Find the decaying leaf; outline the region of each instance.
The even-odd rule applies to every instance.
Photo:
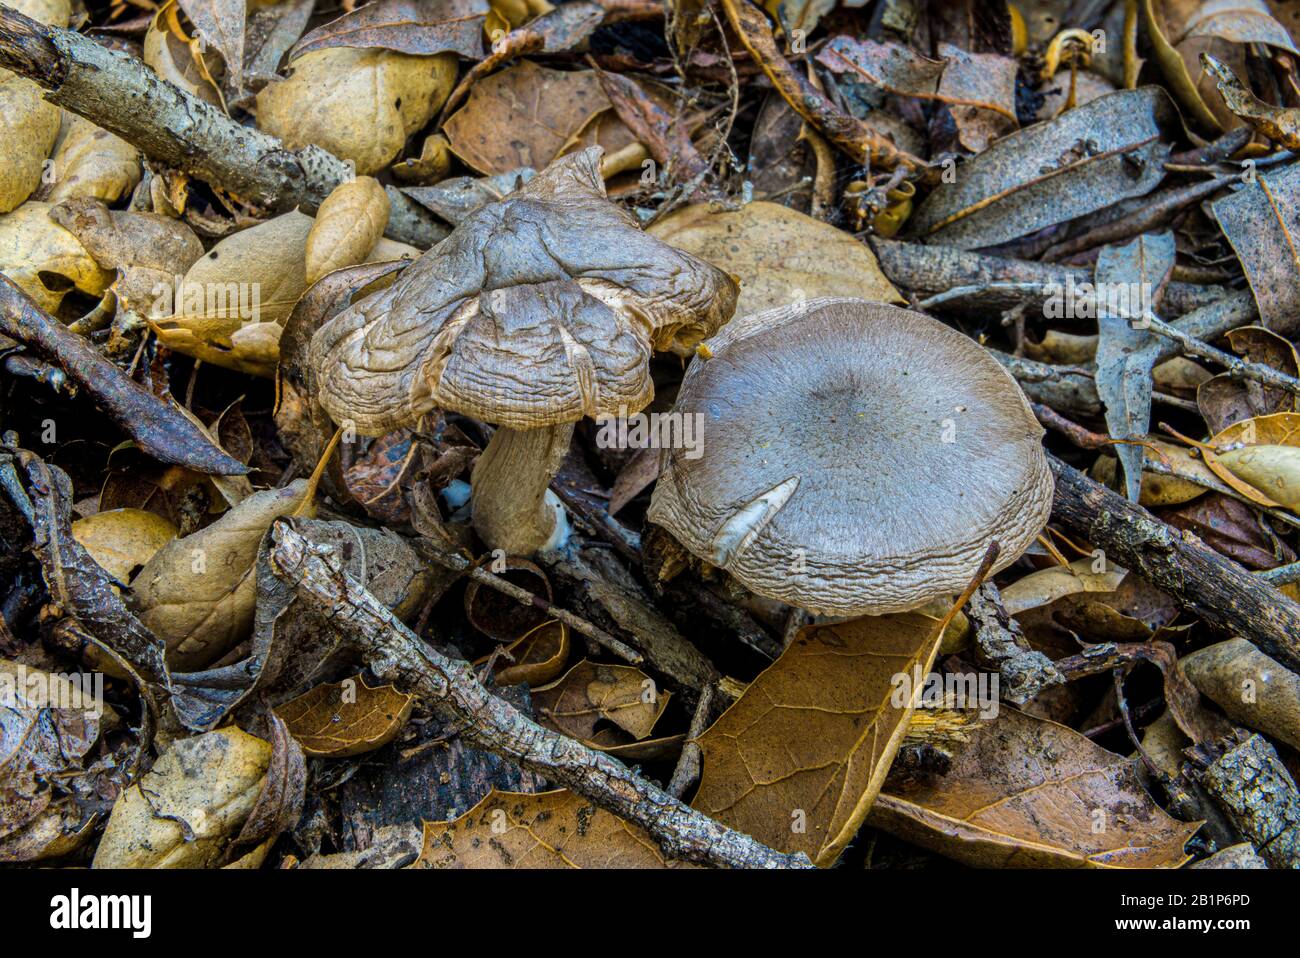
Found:
[[[877,795],[904,735],[941,640],[930,617],[908,613],[856,619],[842,624],[804,628],[776,662],[754,680],[736,702],[698,739],[704,754],[702,779],[692,806],[785,852],[805,851],[816,864],[830,866],[857,831]]]
[[[1160,808],[1142,788],[1129,761],[1098,746],[1067,727],[1004,707],[996,721],[974,727],[966,743],[953,746],[953,762],[946,774],[890,781],[877,799],[868,821],[871,825],[974,867],[1178,867],[1188,859],[1184,846],[1201,824],[1176,821]]]
[[[1146,312],[1155,308],[1175,265],[1175,250],[1173,233],[1147,234],[1122,247],[1106,247],[1099,256],[1096,269],[1097,289],[1137,290],[1136,302],[1126,302],[1119,308],[1108,308],[1098,318],[1099,337],[1096,355],[1096,380],[1098,393],[1105,407],[1107,425],[1112,439],[1129,441],[1116,444],[1116,452],[1124,471],[1125,490],[1129,499],[1136,502],[1140,496],[1145,448],[1141,443],[1150,428],[1152,380],[1143,364],[1128,365],[1128,359],[1150,341],[1152,334],[1145,328],[1142,319]]]
[[[691,866],[666,860],[644,830],[622,820],[568,790],[532,794],[493,791],[462,817],[450,822],[424,822],[423,849],[415,868],[498,868],[521,869],[578,868],[658,868]]]
[[[306,240],[305,259],[305,280],[307,285],[313,284],[329,271],[365,262],[384,232],[390,212],[390,202],[382,186],[374,178],[363,176],[339,185],[321,205]]]
[[[291,61],[315,51],[334,47],[382,49],[416,55],[428,55],[450,52],[472,59],[482,56],[484,26],[489,10],[487,0],[375,0],[325,24],[305,36],[294,47],[290,54]]]
[[[41,197],[51,205],[75,198],[92,198],[112,204],[135,188],[141,177],[140,151],[125,141],[81,117],[72,115],[55,152],[50,176],[51,188]]]
[[[482,174],[506,173],[522,166],[540,169],[569,149],[580,145],[578,135],[596,116],[612,107],[594,71],[566,72],[545,68],[526,60],[476,83],[465,105],[448,119],[443,129],[455,154]]]
[[[155,513],[140,509],[124,508],[95,513],[72,523],[72,533],[102,568],[120,582],[125,583],[131,579],[133,571],[144,565],[165,544],[175,538],[177,531],[173,523]]]
[[[228,842],[237,834],[259,797],[271,757],[271,745],[234,727],[175,741],[142,779],[119,796],[94,856],[94,868],[210,868],[222,863]]]
[[[635,667],[595,663],[585,660],[573,666],[564,676],[553,683],[533,690],[532,699],[541,721],[580,740],[591,741],[603,723],[612,723],[638,740],[649,737],[672,696],[671,692],[659,689],[655,681]]]
[[[1210,204],[1214,215],[1237,256],[1248,280],[1265,327],[1284,334],[1300,328],[1300,259],[1296,258],[1300,231],[1300,166],[1292,164],[1275,173],[1259,171],[1235,192]]]
[[[6,146],[0,156],[0,214],[7,213],[25,203],[41,184],[47,158],[58,136],[60,123],[60,110],[43,99],[39,88],[31,81],[0,71],[0,139]]]
[[[415,56],[386,50],[333,47],[302,55],[292,63],[290,77],[270,83],[257,95],[258,127],[279,137],[291,150],[314,144],[353,164],[358,174],[370,175],[384,169],[397,157],[407,138],[431,120],[451,90],[457,72],[455,55]]]
[[[167,645],[168,663],[177,670],[190,671],[210,664],[247,636],[252,626],[256,596],[256,585],[253,569],[262,537],[275,518],[294,512],[311,493],[307,480],[297,480],[287,486],[255,493],[210,525],[184,538],[172,540],[155,554],[132,581],[132,592],[142,622]]]
[[[362,754],[382,747],[397,735],[411,713],[415,697],[398,691],[390,685],[371,688],[360,675],[337,683],[322,684],[308,692],[277,707],[276,711],[308,756],[340,758]]]
[[[915,210],[908,229],[926,240],[966,249],[993,246],[1100,209],[1126,198],[1147,194],[1161,182],[1169,144],[1161,138],[1171,130],[1176,115],[1166,93],[1159,88],[1147,87],[1138,90],[1117,92],[1005,137],[963,165],[951,183],[943,183]]]
[[[542,624],[531,630],[506,648],[508,656],[501,659],[495,669],[495,677],[498,685],[505,686],[524,682],[534,688],[551,681],[563,671],[569,654],[570,640],[568,627],[563,622],[551,621]]]
[[[282,324],[307,286],[305,256],[314,220],[296,210],[223,239],[191,267],[175,289],[168,290],[159,305],[155,327],[159,340],[169,348],[220,366],[267,377],[274,376]]]
[[[177,0],[167,0],[158,10],[145,34],[143,45],[143,60],[160,76],[194,96],[214,105],[220,105],[220,94],[206,65],[198,61],[190,44],[192,38],[185,33],[178,16]]]
[[[56,312],[68,292],[74,289],[95,297],[100,296],[112,280],[111,275],[101,268],[72,234],[52,220],[48,204],[31,200],[12,212],[0,217],[0,272],[7,276],[40,306],[49,312]]]
[[[737,278],[741,288],[735,315],[743,316],[771,307],[827,296],[852,296],[879,302],[900,303],[904,300],[882,272],[870,248],[835,228],[782,205],[770,202],[753,202],[734,212],[711,212],[707,204],[689,206],[656,223],[648,232],[676,247],[701,258]]]

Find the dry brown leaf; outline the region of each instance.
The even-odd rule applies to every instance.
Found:
[[[390,211],[390,202],[382,185],[372,177],[361,176],[338,185],[321,205],[306,240],[305,261],[306,284],[311,285],[331,270],[365,263],[386,229]]]
[[[652,679],[636,667],[595,663],[583,659],[557,681],[533,690],[532,700],[542,723],[582,741],[593,741],[602,722],[611,722],[638,740],[648,738],[671,698],[672,692],[660,690]]]
[[[177,528],[171,521],[156,514],[142,509],[122,508],[97,513],[75,521],[71,527],[74,538],[83,545],[97,563],[114,578],[123,583],[129,582],[133,571],[147,563],[160,548],[177,536]]]
[[[356,173],[371,175],[387,167],[400,153],[407,138],[433,119],[455,83],[457,64],[455,55],[416,56],[376,49],[329,48],[303,55],[293,62],[289,78],[272,82],[256,95],[258,127],[281,138],[291,150],[314,144],[354,164]]]
[[[1190,858],[1182,849],[1201,824],[1176,821],[1155,804],[1139,783],[1130,760],[1105,750],[1069,728],[1004,706],[996,720],[973,727],[966,743],[952,746],[953,760],[947,774],[889,782],[875,803],[867,823],[916,844],[975,867],[1178,867]]]
[[[232,726],[227,728],[174,742],[148,773],[118,797],[94,857],[94,868],[216,868],[258,799],[271,757],[271,745]]]
[[[526,60],[476,83],[465,105],[448,119],[443,130],[457,156],[483,174],[504,174],[521,167],[542,168],[574,145],[577,137],[597,115],[612,108],[594,71],[566,72],[545,68]]]
[[[409,717],[414,703],[414,696],[399,692],[392,684],[371,688],[360,675],[340,682],[319,685],[308,692],[281,705],[275,709],[307,756],[339,758],[362,754],[380,748],[395,738]]]
[[[287,486],[255,493],[210,525],[186,537],[168,542],[141,570],[131,584],[141,622],[166,643],[168,663],[178,671],[194,671],[211,663],[245,638],[251,629],[256,602],[256,582],[254,567],[261,539],[275,518],[292,513],[301,506],[310,492],[307,480],[297,480]]]
[[[907,729],[922,684],[914,679],[928,674],[940,643],[935,622],[926,616],[908,613],[805,628],[783,653],[698,740],[704,754],[702,777],[693,807],[788,854],[804,851],[817,865],[830,866],[857,831],[876,796]],[[893,706],[897,677],[904,676],[912,689],[904,707]]]
[[[784,206],[766,201],[749,203],[737,211],[712,213],[707,204],[692,205],[672,214],[650,227],[649,234],[703,259],[737,278],[741,288],[735,315],[744,316],[764,309],[827,296],[851,296],[878,302],[901,303],[905,301],[881,271],[872,250],[845,232]]]
[[[466,814],[451,822],[424,822],[423,850],[413,868],[482,868],[503,869],[598,868],[656,868],[693,866],[666,860],[648,834],[639,827],[622,820],[572,792],[561,790],[534,794],[493,791]]]
[[[501,686],[525,683],[535,688],[549,682],[561,673],[567,661],[570,647],[570,638],[568,626],[558,621],[550,621],[537,626],[506,648],[509,657],[499,659],[495,671],[496,683]]]

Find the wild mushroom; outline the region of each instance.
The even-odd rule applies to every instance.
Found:
[[[1048,521],[1054,483],[1041,445],[1042,431],[1015,381],[976,342],[917,312],[855,299],[829,298],[767,310],[731,322],[705,344],[710,359],[696,358],[684,378],[673,412],[700,416],[701,452],[667,450],[648,518],[669,531],[688,551],[725,570],[756,593],[820,614],[872,615],[913,609],[938,596],[958,594],[978,567],[991,539],[1000,542],[999,569],[1019,557]]]
[[[731,317],[737,294],[735,283],[723,272],[642,232],[632,217],[607,200],[599,170],[602,149],[595,147],[559,159],[514,193],[470,215],[445,240],[411,265],[391,287],[361,301],[321,327],[313,337],[309,360],[318,372],[321,405],[339,422],[351,422],[361,434],[376,435],[413,422],[437,406],[498,425],[472,474],[473,523],[487,545],[523,556],[556,545],[558,501],[546,491],[567,450],[575,422],[583,417],[626,415],[641,410],[654,396],[648,365],[651,348],[695,344]]]

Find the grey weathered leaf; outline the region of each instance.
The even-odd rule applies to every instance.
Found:
[[[1134,292],[1127,310],[1098,309],[1097,389],[1105,409],[1107,426],[1112,438],[1144,440],[1149,429],[1153,382],[1148,372],[1137,366],[1130,372],[1127,360],[1152,338],[1139,319],[1143,310],[1154,308],[1157,298],[1172,274],[1175,256],[1173,233],[1165,232],[1140,236],[1123,247],[1106,246],[1096,264],[1096,288],[1099,299],[1110,289]],[[1134,443],[1121,443],[1115,448],[1124,470],[1126,495],[1133,503],[1139,500],[1145,447]]]
[[[489,9],[487,0],[377,0],[311,31],[294,46],[289,55],[291,61],[311,52],[334,47],[379,48],[414,55],[429,55],[444,52],[453,52],[473,60],[483,56],[483,28]]]
[[[1277,332],[1290,332],[1300,328],[1300,253],[1297,249],[1297,230],[1300,226],[1300,166],[1291,165],[1275,173],[1257,172],[1237,192],[1212,203],[1212,212],[1237,255],[1250,286],[1265,326]]]
[[[955,170],[955,181],[941,184],[916,211],[910,228],[916,236],[964,249],[993,246],[1095,211],[1123,199],[1147,194],[1161,182],[1169,144],[1162,139],[1177,118],[1166,92],[1153,86],[1136,90],[1119,91],[1006,137]]]
[[[223,56],[230,78],[237,92],[241,89],[244,59],[246,0],[179,0],[179,4],[194,25],[201,41],[214,47]]]

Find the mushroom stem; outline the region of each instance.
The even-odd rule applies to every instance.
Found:
[[[548,487],[568,451],[574,428],[573,422],[523,431],[502,426],[497,429],[475,465],[471,479],[474,527],[489,548],[504,550],[507,555],[528,556],[544,549],[559,546],[550,540],[557,531],[557,520],[563,513],[558,501],[547,497]]]

